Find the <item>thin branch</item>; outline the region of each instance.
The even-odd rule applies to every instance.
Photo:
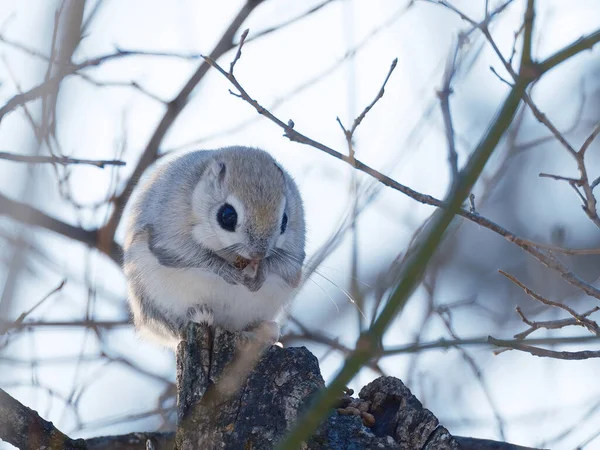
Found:
[[[245,29],[242,34],[240,38],[240,41],[238,45],[238,49],[236,54],[234,58],[230,64],[230,70],[229,72],[232,76],[236,62],[241,58],[241,52],[244,44],[249,32],[249,29]]]
[[[28,310],[20,314],[18,318],[15,320],[14,325],[18,325],[22,323],[25,318],[29,315],[43,303],[49,298],[62,289],[66,283],[66,278],[60,284],[40,300],[32,307]]]
[[[536,70],[538,74],[538,78],[563,62],[580,53],[586,50],[591,50],[600,40],[600,28],[594,32],[586,36],[581,38],[557,52],[543,61],[536,64]]]
[[[15,329],[52,328],[107,328],[105,329],[122,327],[131,325],[131,322],[127,320],[107,321],[95,320],[83,320],[79,321],[76,320],[72,321],[38,321],[24,322],[14,325]]]
[[[535,118],[542,124],[547,127],[552,134],[564,147],[571,155],[575,155],[578,152],[571,145],[564,137],[558,129],[552,124],[548,118],[534,103],[529,95],[525,92],[523,99],[530,108]]]
[[[284,28],[297,22],[302,20],[311,15],[317,12],[329,4],[337,0],[325,0],[303,13],[299,15],[274,26],[265,29],[258,32],[245,41],[249,42],[263,37],[269,34]],[[239,46],[239,43],[234,44]]]
[[[549,178],[560,181],[566,181],[570,183],[579,183],[579,179],[557,175],[545,173],[540,173],[537,175],[541,178]]]
[[[578,153],[582,156],[584,155],[589,147],[592,143],[597,137],[600,133],[600,123],[598,123],[595,127],[592,132],[586,139],[580,149]]]
[[[490,344],[508,349],[518,350],[529,353],[535,356],[553,358],[553,359],[574,360],[582,360],[600,357],[600,351],[587,350],[574,352],[562,351],[557,351],[545,349],[526,344],[524,341],[513,341],[497,339],[489,336],[488,341]]]
[[[514,339],[524,339],[532,333],[539,329],[561,329],[570,326],[583,326],[579,320],[572,318],[558,320],[540,321],[531,321],[526,317],[520,307],[516,307],[516,311],[519,315],[524,323],[530,326],[530,328],[514,335]],[[580,315],[583,317],[586,317],[600,310],[600,307],[595,307],[590,310]]]
[[[547,127],[555,137],[575,160],[580,175],[579,179],[568,178],[556,175],[540,174],[540,176],[552,178],[556,180],[560,180],[567,181],[577,194],[581,200],[583,209],[590,220],[600,228],[600,219],[597,212],[597,201],[593,193],[594,183],[590,184],[585,161],[585,156],[587,149],[600,132],[600,124],[597,125],[585,141],[580,149],[578,150],[571,146],[561,133],[551,122],[546,115],[542,113],[534,103],[529,95],[524,94],[523,99],[529,107],[538,121]],[[579,188],[583,190],[582,194]]]
[[[380,33],[394,24],[408,11],[413,3],[411,2],[390,15],[384,22],[370,30],[360,42],[327,67],[307,80],[304,81],[273,102],[268,109],[275,110],[295,96],[329,76],[341,67],[345,61],[350,60]],[[261,117],[247,119],[241,123],[184,143],[165,149],[165,151],[174,151],[198,145],[206,141],[231,134],[246,128]],[[246,43],[252,41],[256,35],[253,35],[246,39]]]
[[[441,90],[437,92],[440,103],[446,136],[448,151],[448,159],[451,171],[451,179],[454,180],[458,175],[458,157],[455,140],[455,136],[450,107],[450,96],[453,92],[451,85],[454,76],[456,72],[456,63],[461,44],[461,37],[458,41],[451,57],[449,57],[447,62],[443,80],[443,86]]]
[[[385,88],[389,80],[389,79],[397,65],[398,61],[398,58],[395,58],[392,62],[388,72],[380,89],[378,93],[374,99],[361,113],[354,121],[352,126],[349,131],[351,136],[353,135],[357,128],[361,123],[364,119],[366,115],[375,105],[383,96],[385,92]]]
[[[60,84],[65,78],[85,69],[98,66],[106,62],[120,58],[138,56],[181,57],[181,55],[171,53],[157,52],[150,52],[118,49],[115,53],[108,54],[88,59],[78,64],[70,65],[56,75],[25,92],[17,94],[7,101],[0,109],[0,122],[5,115],[11,112],[17,107],[39,98],[46,94]],[[197,55],[193,55],[193,58],[197,58]]]
[[[391,347],[387,348],[381,352],[381,356],[393,356],[401,354],[419,353],[424,351],[433,350],[443,350],[466,346],[483,346],[496,345],[489,342],[489,337],[478,337],[474,338],[458,339],[453,340],[441,339],[435,341]],[[523,343],[527,345],[569,345],[585,343],[600,343],[600,338],[593,336],[586,335],[586,336],[559,337],[539,338],[534,338],[523,340],[503,340],[503,342],[510,343]]]
[[[588,329],[589,331],[597,336],[600,336],[600,329],[595,322],[578,313],[567,305],[552,301],[536,293],[520,281],[514,276],[502,270],[499,270],[500,273],[522,289],[527,295],[543,304],[561,309],[565,311],[573,317],[582,326]]]
[[[113,240],[108,247],[99,248],[99,230],[87,230],[72,225],[52,217],[37,209],[25,204],[12,200],[0,193],[0,216],[7,216],[22,223],[39,226],[59,234],[63,236],[85,244],[90,247],[97,248],[108,256],[119,265],[121,262],[122,254],[122,250],[120,245]]]
[[[17,162],[32,164],[48,163],[52,164],[67,165],[77,164],[86,165],[91,165],[103,169],[106,165],[119,166],[124,166],[126,162],[118,160],[94,160],[80,159],[63,156],[47,156],[21,155],[4,152],[0,152],[0,159]]]

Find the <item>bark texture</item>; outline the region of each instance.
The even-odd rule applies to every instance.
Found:
[[[37,412],[25,406],[4,391],[0,389],[0,440],[7,442],[22,450],[79,450],[87,448],[85,442],[81,439],[73,440],[56,428],[52,423],[41,418]]]

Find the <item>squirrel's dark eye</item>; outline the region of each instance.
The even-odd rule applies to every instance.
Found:
[[[287,227],[288,219],[288,217],[286,213],[284,213],[283,216],[281,224],[281,229],[280,233],[283,234],[285,231]]]
[[[217,214],[217,220],[220,226],[224,229],[228,231],[234,231],[237,223],[237,213],[233,207],[229,204],[224,204],[219,210]]]

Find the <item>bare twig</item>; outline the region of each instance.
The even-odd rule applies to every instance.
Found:
[[[298,94],[320,82],[343,66],[344,62],[353,58],[360,50],[364,49],[371,40],[381,32],[397,22],[409,9],[414,2],[410,2],[405,6],[393,13],[383,22],[371,30],[360,42],[331,64],[310,78],[289,91],[271,104],[267,109],[272,111],[279,107]],[[249,126],[261,117],[251,118],[239,124],[204,136],[170,148],[166,151],[173,151],[197,145],[203,142],[219,137],[229,135],[235,131],[239,131]],[[246,43],[255,39],[257,35],[255,34],[246,39]]]
[[[514,276],[502,270],[499,270],[500,273],[522,289],[524,290],[527,295],[543,304],[561,309],[565,311],[569,314],[582,326],[588,329],[589,331],[597,336],[600,336],[600,329],[596,323],[585,316],[578,313],[567,305],[552,301],[536,293],[520,281]],[[591,311],[595,313],[595,310]],[[588,316],[591,312],[587,314]]]
[[[0,216],[4,215],[10,217],[23,223],[39,226],[52,231],[61,235],[95,248],[99,248],[98,244],[99,240],[99,230],[86,230],[64,222],[52,217],[37,209],[25,204],[12,200],[0,193]],[[109,245],[102,248],[101,250],[118,264],[120,264],[122,256],[122,250],[119,244],[113,241]]]
[[[94,160],[80,159],[63,156],[48,156],[26,155],[21,155],[5,152],[0,152],[0,159],[31,164],[35,164],[46,163],[64,165],[78,164],[85,165],[91,165],[100,168],[104,168],[108,165],[119,166],[124,166],[126,162],[118,160]]]
[[[585,161],[585,155],[588,148],[600,132],[600,124],[597,125],[585,141],[578,151],[568,142],[557,128],[552,123],[545,114],[543,114],[535,104],[529,95],[524,94],[523,98],[525,102],[530,108],[537,120],[549,129],[554,137],[559,141],[571,156],[575,159],[580,176],[579,179],[570,178],[556,175],[540,174],[540,177],[552,178],[558,180],[567,181],[575,191],[582,202],[582,208],[590,220],[600,228],[600,218],[597,212],[597,201],[593,193],[594,181],[590,184]],[[582,193],[579,188],[584,192]]]
[[[562,181],[566,181],[570,183],[579,183],[580,180],[575,178],[570,177],[566,177],[558,175],[551,174],[545,173],[539,173],[538,177],[545,178],[550,178],[556,180]]]
[[[579,150],[578,153],[583,157],[589,147],[592,143],[598,136],[600,133],[600,123],[598,123],[594,128],[590,135],[588,136]]]
[[[240,43],[239,41],[237,52],[234,58],[230,64],[230,70],[229,72],[232,76],[234,69],[235,65],[240,58],[242,49],[248,35],[249,31],[249,29],[245,29],[242,34],[240,38]]]
[[[388,72],[380,89],[378,93],[372,102],[368,105],[365,108],[357,118],[354,121],[350,130],[349,131],[350,135],[352,136],[367,114],[383,96],[385,91],[385,88],[398,62],[398,58],[395,58],[392,62]]]
[[[20,314],[18,318],[15,321],[13,326],[17,326],[21,324],[26,317],[30,314],[43,303],[54,294],[58,292],[63,288],[66,283],[66,278],[60,284],[39,301],[32,307],[28,310]]]
[[[458,56],[462,42],[461,36],[460,36],[452,54],[447,61],[443,79],[443,86],[437,93],[440,103],[446,136],[448,151],[448,159],[450,166],[451,179],[453,180],[457,177],[459,169],[458,166],[458,156],[456,148],[454,128],[452,118],[450,107],[450,96],[453,92],[451,86],[452,80],[456,72],[456,65]]]
[[[441,339],[431,342],[415,343],[399,346],[391,346],[384,349],[381,354],[383,356],[392,356],[400,354],[406,354],[415,353],[432,350],[440,350],[449,349],[466,346],[490,346],[489,337],[475,337],[477,338],[457,339],[453,340]],[[584,336],[560,337],[538,338],[534,338],[523,340],[502,340],[506,343],[523,343],[527,345],[571,345],[585,343],[600,343],[600,338],[593,336],[588,335]]]
[[[561,329],[570,326],[583,326],[579,320],[572,318],[556,320],[540,321],[532,321],[527,318],[519,306],[515,309],[524,323],[530,326],[527,330],[514,335],[514,339],[524,339],[538,329]],[[583,317],[586,317],[600,310],[600,307],[595,307],[590,310],[580,315]]]
[[[487,341],[491,344],[500,347],[527,352],[535,356],[567,360],[583,360],[593,358],[600,358],[600,351],[586,350],[573,352],[563,351],[557,351],[545,349],[526,344],[522,341],[512,341],[497,339],[489,336]]]
[[[560,131],[552,124],[548,118],[534,103],[529,94],[525,93],[523,97],[524,102],[529,106],[535,118],[541,123],[548,128],[548,129],[552,134],[563,146],[571,155],[575,155],[578,153],[564,137]]]
[[[276,25],[262,30],[255,34],[246,41],[248,42],[253,41],[260,38],[293,24],[306,18],[322,9],[324,7],[337,0],[325,0],[318,4],[301,14]],[[239,46],[239,43],[235,44]]]
[[[171,53],[155,52],[149,52],[133,50],[125,50],[117,49],[116,52],[88,59],[80,63],[74,64],[67,67],[56,75],[47,79],[47,80],[25,92],[15,95],[4,104],[0,109],[0,122],[4,116],[12,111],[19,106],[37,99],[41,97],[58,85],[67,77],[76,74],[80,71],[88,68],[95,67],[112,60],[128,57],[139,56],[153,56],[176,57],[181,57],[181,55]],[[191,56],[190,54],[189,58],[197,58],[197,55]]]

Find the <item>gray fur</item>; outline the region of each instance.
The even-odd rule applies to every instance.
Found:
[[[286,171],[281,168],[269,154],[261,150],[247,147],[229,147],[213,151],[197,151],[185,154],[160,165],[140,187],[127,227],[125,245],[125,268],[130,290],[130,298],[136,327],[148,329],[162,339],[178,338],[188,319],[185,315],[174,313],[164,299],[157,299],[144,286],[146,273],[137,269],[133,246],[143,241],[160,266],[177,270],[202,269],[218,275],[230,285],[243,285],[251,292],[259,293],[269,274],[277,275],[288,285],[294,288],[298,285],[305,256],[305,227],[302,201],[296,184]],[[196,187],[202,182],[209,187],[202,191],[201,204],[208,210],[222,204],[225,195],[232,195],[242,203],[246,219],[235,236],[243,235],[243,241],[232,245],[208,249],[198,237],[198,232],[206,226],[198,223],[198,209],[193,199]],[[249,252],[267,254],[259,265],[256,277],[250,278],[230,263],[241,253],[246,257]],[[288,223],[282,246],[276,247],[280,235],[282,203],[288,216]],[[212,212],[201,220],[217,220]],[[223,302],[227,302],[227,292],[223,292]],[[217,237],[205,236],[209,239],[220,239]]]

